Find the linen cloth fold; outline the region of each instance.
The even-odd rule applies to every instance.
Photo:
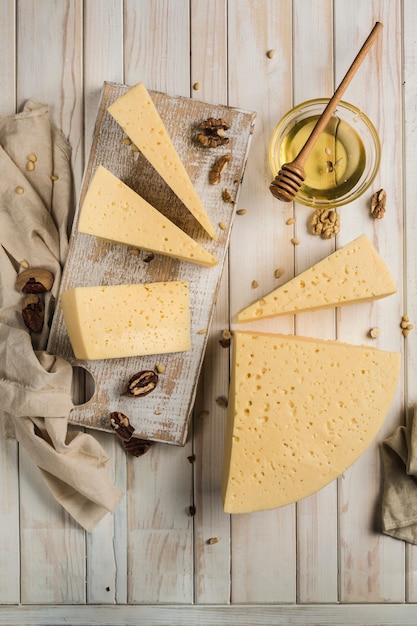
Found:
[[[54,497],[86,531],[91,531],[107,512],[113,512],[124,494],[112,484],[108,456],[94,437],[84,432],[68,430],[68,417],[72,407],[72,366],[62,358],[46,352],[50,320],[58,293],[62,270],[68,250],[69,231],[74,211],[70,145],[52,122],[48,106],[30,99],[18,115],[0,118],[0,408],[1,432],[16,438],[38,467],[45,483]],[[45,322],[42,332],[30,334],[21,315],[23,295],[16,290],[15,283],[23,261],[30,266],[49,269],[55,275],[52,291],[45,295]],[[27,169],[29,154],[36,165]]]
[[[382,442],[381,453],[383,472],[383,483],[381,512],[383,533],[398,539],[417,545],[417,407],[414,407],[414,412],[408,424],[397,428],[392,435]]]

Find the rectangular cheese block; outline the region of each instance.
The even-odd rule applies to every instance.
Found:
[[[104,359],[188,351],[191,347],[190,326],[189,290],[187,281],[174,281],[143,284],[133,284],[109,286],[77,287],[61,293],[61,306],[70,341],[76,358],[82,360]]]
[[[108,107],[108,111],[121,127],[127,135],[148,160],[200,224],[213,239],[217,239],[217,234],[183,164],[147,89],[143,83],[137,83]]]
[[[229,513],[244,513],[277,508],[297,501],[315,492],[340,475],[355,462],[375,438],[387,415],[395,393],[400,371],[400,354],[380,350],[367,346],[356,346],[336,341],[312,339],[304,337],[244,332],[234,332],[232,373],[229,397],[222,481],[222,495],[225,511]]]
[[[78,223],[78,231],[112,241],[130,245],[142,249],[169,256],[184,261],[188,261],[209,267],[218,264],[217,259],[129,187],[103,166],[99,164],[93,176],[82,203]]]
[[[367,237],[362,235],[255,302],[238,313],[237,322],[246,322],[276,316],[323,308],[338,307],[355,303],[374,300],[389,296],[397,291],[397,286],[388,268]]]

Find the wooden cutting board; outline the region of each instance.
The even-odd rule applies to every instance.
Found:
[[[124,85],[106,82],[103,87],[89,160],[85,172],[80,199],[80,206],[92,176],[99,163],[106,167],[219,259],[217,267],[207,268],[158,255],[149,261],[149,253],[99,239],[77,232],[78,209],[75,216],[68,255],[60,287],[61,291],[77,286],[107,285],[176,280],[188,280],[190,287],[192,349],[186,353],[92,361],[75,360],[58,299],[47,350],[63,357],[73,364],[88,371],[94,380],[94,393],[88,401],[73,408],[69,422],[98,430],[111,431],[108,414],[117,410],[128,416],[138,437],[179,445],[185,444],[198,381],[226,254],[240,186],[243,176],[256,114],[234,108],[204,103],[183,97],[175,97],[151,91],[151,95],[218,234],[216,242],[209,237],[142,155],[124,142],[124,132],[107,111],[107,107],[129,88]],[[126,381],[137,372],[154,368],[159,364],[163,366],[156,389],[149,395],[137,399],[122,397],[121,392]],[[196,141],[197,125],[211,117],[224,119],[230,126],[227,135],[230,139],[228,144],[214,148],[206,148]],[[231,161],[223,172],[220,185],[209,184],[209,173],[215,162],[226,153],[231,153]],[[234,202],[225,202],[221,194],[227,188]]]

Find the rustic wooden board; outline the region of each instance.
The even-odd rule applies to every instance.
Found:
[[[186,280],[190,283],[192,348],[190,352],[166,355],[92,361],[75,360],[68,337],[59,300],[52,324],[48,349],[89,372],[94,380],[94,393],[87,402],[74,408],[70,416],[70,422],[99,430],[110,430],[109,413],[116,410],[128,415],[138,437],[180,445],[185,443],[199,375],[207,343],[208,331],[212,318],[232,225],[240,186],[245,168],[255,117],[254,113],[230,107],[209,104],[182,97],[171,96],[158,92],[150,92],[177,149],[218,233],[217,241],[212,241],[144,157],[123,143],[124,133],[107,111],[107,107],[129,87],[107,81],[103,88],[89,160],[85,172],[80,200],[81,205],[92,175],[99,163],[106,167],[218,258],[219,264],[214,268],[206,268],[157,255],[147,263],[148,253],[141,251],[134,256],[127,246],[105,241],[77,232],[78,210],[75,217],[69,252],[61,284],[61,291],[77,286],[154,282],[162,280]],[[120,396],[125,382],[136,372],[153,368],[160,363],[165,369],[154,392],[139,400]],[[229,125],[230,144],[211,149],[204,148],[195,141],[197,124],[210,117],[225,119]],[[214,162],[226,152],[232,155],[231,164],[224,170],[220,185],[209,185],[208,174]],[[222,190],[229,189],[234,203],[222,200]]]

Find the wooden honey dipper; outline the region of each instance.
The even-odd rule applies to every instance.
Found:
[[[298,154],[292,162],[284,164],[269,187],[271,192],[277,199],[285,202],[289,202],[293,200],[300,188],[306,177],[304,167],[306,161],[315,143],[326,126],[341,99],[344,92],[372,46],[376,38],[383,26],[381,22],[376,22],[373,28],[343,79],[326,106],[323,112],[317,121],[310,135]]]

